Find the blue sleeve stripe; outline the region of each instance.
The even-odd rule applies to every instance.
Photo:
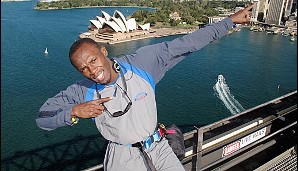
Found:
[[[120,61],[122,62],[120,63],[121,69],[123,69],[123,71],[124,75],[127,71],[128,70],[129,70],[133,73],[136,74],[148,82],[154,91],[155,93],[155,85],[153,77],[147,72],[141,69],[131,65],[125,62]]]
[[[94,99],[94,95],[96,88],[95,86],[97,85],[98,90],[101,91],[104,87],[104,85],[99,84],[95,84],[95,83],[91,86],[93,87],[88,88],[86,93],[85,102],[87,102]]]

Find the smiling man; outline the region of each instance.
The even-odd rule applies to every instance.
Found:
[[[192,52],[197,51],[212,42],[226,35],[234,24],[243,24],[249,22],[250,18],[250,10],[254,6],[252,5],[244,9],[217,23],[208,25],[189,34],[171,41],[143,47],[139,49],[134,53],[114,59],[108,57],[108,52],[104,47],[99,45],[91,39],[87,38],[81,39],[75,42],[70,48],[69,57],[73,66],[87,78],[72,85],[55,96],[47,100],[40,109],[39,113],[36,119],[37,125],[41,128],[47,130],[52,130],[64,126],[72,126],[78,123],[79,118],[93,118],[98,130],[104,138],[109,141],[105,155],[104,166],[105,170],[137,171],[154,170],[178,171],[185,170],[160,130],[157,126],[157,113],[155,97],[155,86],[162,79],[166,72],[181,61]]]

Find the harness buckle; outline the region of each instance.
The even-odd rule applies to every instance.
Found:
[[[159,124],[159,128],[163,129],[161,130],[166,130],[166,128],[164,124],[160,123]]]
[[[160,142],[165,135],[165,129],[164,129],[161,127],[163,126],[159,127],[155,130],[153,134],[146,138],[145,140],[132,144],[132,147],[136,147],[148,149],[151,145],[152,143],[156,142]],[[165,128],[164,125],[163,127]]]

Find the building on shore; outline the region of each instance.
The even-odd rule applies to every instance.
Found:
[[[263,23],[278,25],[284,25],[285,20],[290,16],[291,16],[294,10],[298,8],[296,6],[297,0],[252,0],[254,1],[256,5],[253,10],[254,11],[253,16],[254,21],[265,22]]]
[[[124,42],[142,39],[149,38],[157,38],[167,36],[182,34],[188,34],[199,28],[197,27],[187,27],[181,28],[177,27],[155,28],[150,28],[150,23],[140,24],[136,23],[135,19],[133,18],[126,19],[123,14],[119,11],[115,10],[113,16],[111,16],[107,13],[103,11],[101,16],[96,16],[97,20],[90,20],[90,26],[88,27],[88,31],[80,34],[78,37],[83,38],[87,37],[92,39],[99,43],[115,44]]]
[[[111,43],[117,41],[123,41],[129,39],[141,37],[145,35],[149,34],[150,28],[150,23],[146,23],[142,25],[137,23],[136,22],[135,18],[130,18],[127,20],[121,12],[117,10],[115,10],[114,14],[111,16],[107,13],[105,11],[101,11],[103,15],[99,16],[96,16],[96,19],[90,20],[90,25],[88,28],[88,32],[85,32],[79,35],[80,38],[89,37],[93,39],[97,42],[107,43]]]

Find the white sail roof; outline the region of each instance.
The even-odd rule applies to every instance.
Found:
[[[102,24],[97,20],[90,20],[91,23],[98,29],[102,28]]]
[[[107,19],[97,16],[96,16],[97,20],[103,25],[104,22],[105,24],[106,20]]]
[[[105,27],[105,25],[107,25],[116,32],[123,32],[121,33],[137,30],[138,27],[136,22],[135,18],[131,18],[127,20],[121,12],[117,10],[116,9],[112,17],[107,13],[104,11],[100,11],[102,12],[102,16],[96,16],[97,20],[90,20],[91,24],[93,24],[97,29],[101,29]],[[139,24],[139,28],[140,28],[143,30],[149,30],[150,28],[150,23],[146,23],[148,24],[140,25]]]
[[[129,32],[130,31],[132,31],[137,29],[137,24],[135,18],[129,18],[131,19],[127,20],[127,24]]]
[[[145,30],[149,31],[150,27],[150,23],[145,23],[147,24],[141,25],[139,23],[139,27],[143,30]]]
[[[125,26],[123,22],[120,18],[111,17],[111,21],[113,21],[120,27],[121,31],[122,32],[126,32],[127,31]]]
[[[111,21],[106,21],[104,25],[103,24],[103,28],[105,24],[109,26],[116,32],[122,32],[122,30],[119,26],[119,24],[118,26],[115,22]]]
[[[111,17],[109,14],[104,11],[100,11],[102,12],[102,18],[105,18],[106,21],[109,21]]]
[[[123,14],[119,11],[117,10],[116,9],[113,15],[115,18],[120,18],[122,21],[125,27],[125,31],[129,32],[127,31],[129,31],[127,21]]]

